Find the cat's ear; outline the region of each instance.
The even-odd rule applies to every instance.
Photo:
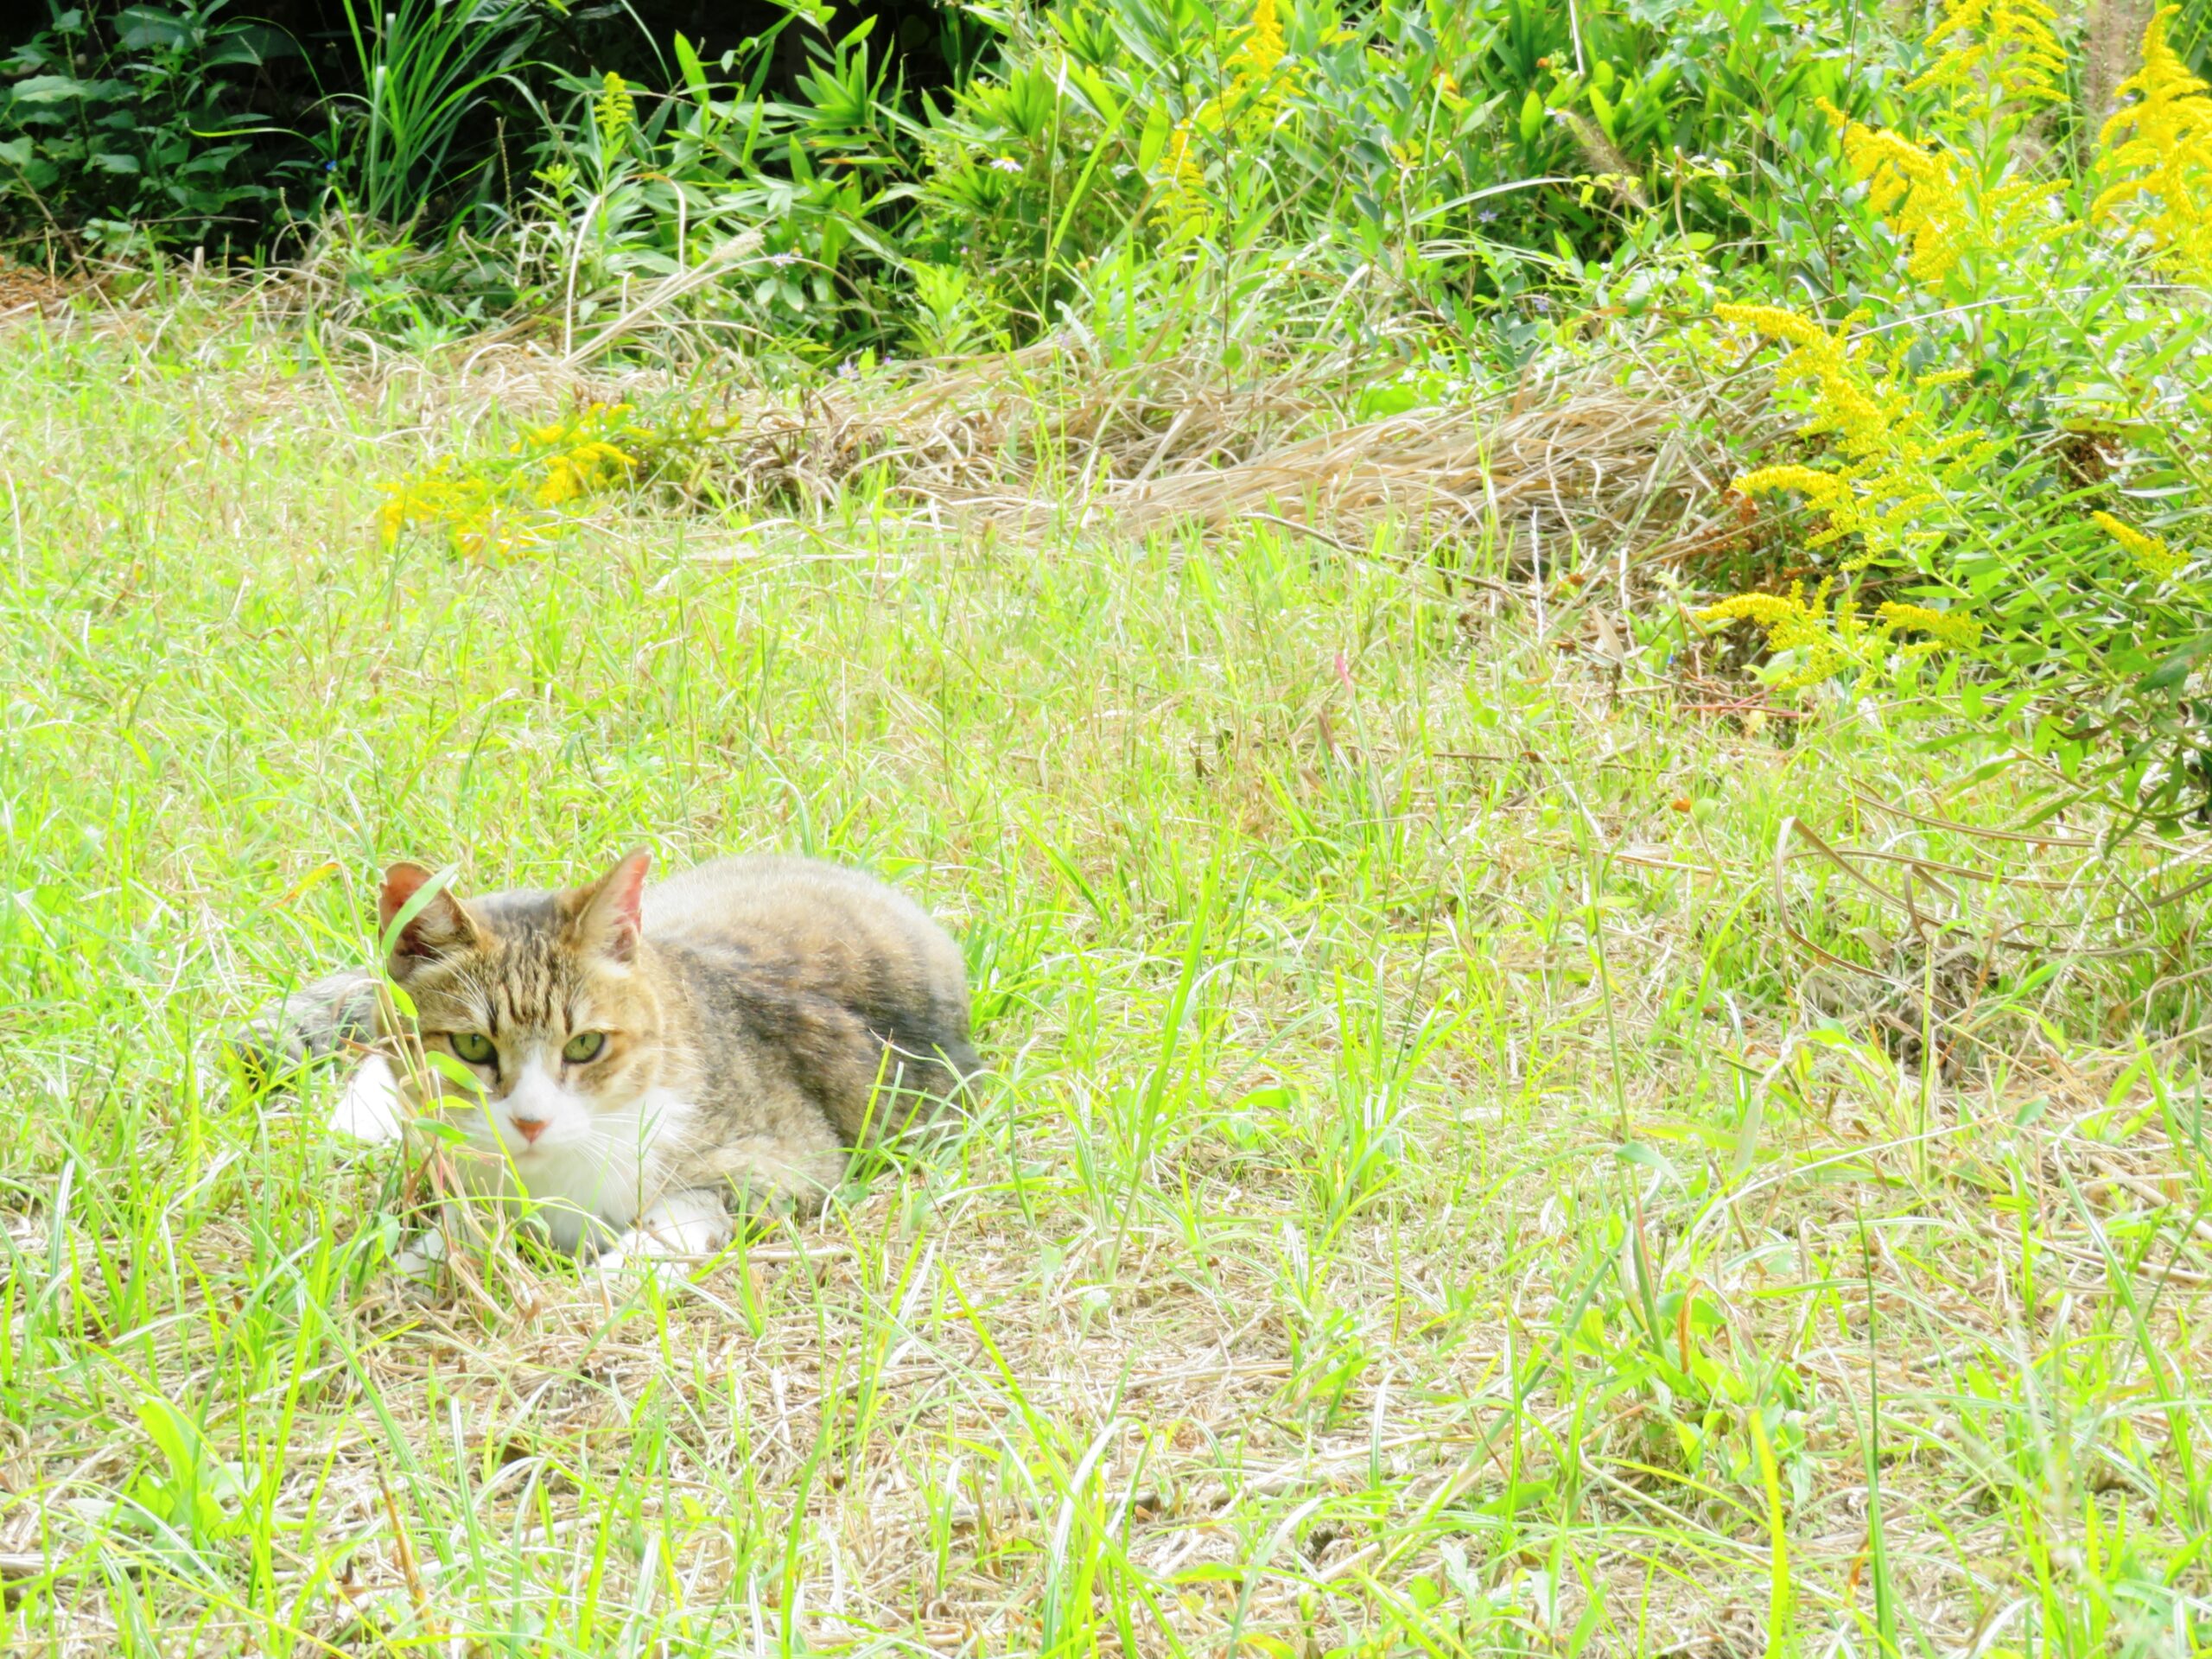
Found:
[[[641,897],[651,863],[650,851],[641,848],[627,855],[596,882],[572,894],[575,938],[584,949],[621,963],[633,959],[642,936]]]
[[[476,944],[479,936],[474,924],[448,888],[435,892],[404,924],[392,942],[388,966],[394,979],[403,979],[422,964]],[[417,864],[401,861],[385,871],[379,891],[379,931],[390,933],[395,921],[433,878],[432,872]]]

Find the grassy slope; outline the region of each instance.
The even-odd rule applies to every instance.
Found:
[[[1955,1091],[1900,1070],[1861,1028],[1815,1031],[1799,1012],[1768,870],[1784,814],[1918,855],[2017,874],[2031,849],[1926,832],[1855,805],[1853,789],[1993,821],[2005,786],[1943,791],[1874,728],[1829,714],[1785,746],[1608,678],[1539,633],[1536,616],[1287,539],[979,549],[849,514],[729,559],[734,527],[622,508],[528,568],[479,571],[368,533],[373,482],[493,423],[482,391],[429,377],[335,391],[270,342],[217,333],[189,349],[145,324],[0,340],[0,473],[7,499],[0,841],[0,1554],[17,1585],[0,1632],[14,1649],[377,1650],[467,1632],[493,1652],[601,1654],[799,1646],[878,1650],[1262,1652],[1643,1649],[1868,1633],[2085,1652],[2204,1592],[2199,1306],[2212,1271],[2190,1223],[2211,1199],[2186,1048],[2140,1051],[2085,973],[2027,988]],[[482,1288],[424,1302],[385,1274],[402,1160],[318,1135],[319,1101],[225,1105],[204,1037],[278,982],[358,957],[370,872],[388,855],[459,857],[477,885],[570,879],[643,837],[670,860],[778,846],[868,861],[906,881],[963,934],[1002,1090],[961,1141],[882,1175],[830,1217],[699,1274],[699,1294],[598,1286],[556,1264],[493,1262]],[[2108,909],[2095,860],[2059,847],[2033,862],[2047,889],[1955,882],[1972,921]],[[1811,861],[1788,874],[1794,916],[1827,939],[1872,918],[1855,887]],[[1866,1423],[1879,1385],[1880,1491],[1870,1506]]]

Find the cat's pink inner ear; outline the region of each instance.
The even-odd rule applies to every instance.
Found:
[[[419,889],[431,879],[432,873],[418,864],[402,862],[392,865],[384,874],[379,895],[379,929],[389,929],[394,918]]]
[[[433,894],[416,914],[410,919],[392,944],[391,957],[395,969],[405,960],[435,957],[466,941],[471,931],[467,918],[448,889]],[[379,931],[389,931],[395,919],[433,876],[432,872],[416,863],[400,862],[386,870],[379,889]]]
[[[586,943],[617,961],[626,962],[634,957],[642,935],[641,900],[644,885],[651,865],[651,852],[641,848],[629,855],[589,890],[580,919]]]

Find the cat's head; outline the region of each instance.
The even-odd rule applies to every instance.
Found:
[[[464,1128],[478,1152],[512,1159],[519,1165],[594,1143],[607,1131],[602,1120],[635,1107],[660,1078],[664,1056],[658,998],[639,969],[641,944],[640,899],[650,856],[640,849],[589,886],[556,891],[515,891],[463,901],[446,888],[423,896],[432,874],[416,863],[396,864],[385,874],[379,896],[380,928],[391,940],[387,971],[413,1001],[424,1052],[448,1058],[474,1086],[435,1064],[428,1070],[429,1098],[413,1102]]]

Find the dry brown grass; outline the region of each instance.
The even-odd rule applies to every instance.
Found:
[[[935,366],[894,378],[833,381],[796,397],[732,391],[712,406],[725,427],[704,445],[717,481],[737,494],[821,512],[866,474],[908,505],[993,524],[1131,531],[1191,523],[1212,531],[1256,518],[1287,517],[1325,535],[1364,541],[1387,522],[1459,540],[1503,534],[1538,557],[1547,543],[1570,563],[1577,544],[1628,557],[1702,543],[1736,527],[1722,501],[1736,454],[1774,429],[1761,382],[1698,380],[1681,372],[1624,374],[1618,362],[1529,378],[1510,393],[1459,407],[1417,410],[1383,419],[1345,422],[1347,365],[1319,355],[1246,380],[1225,379],[1218,366],[1178,358],[1116,365],[1077,340],[1055,340],[984,363]]]

